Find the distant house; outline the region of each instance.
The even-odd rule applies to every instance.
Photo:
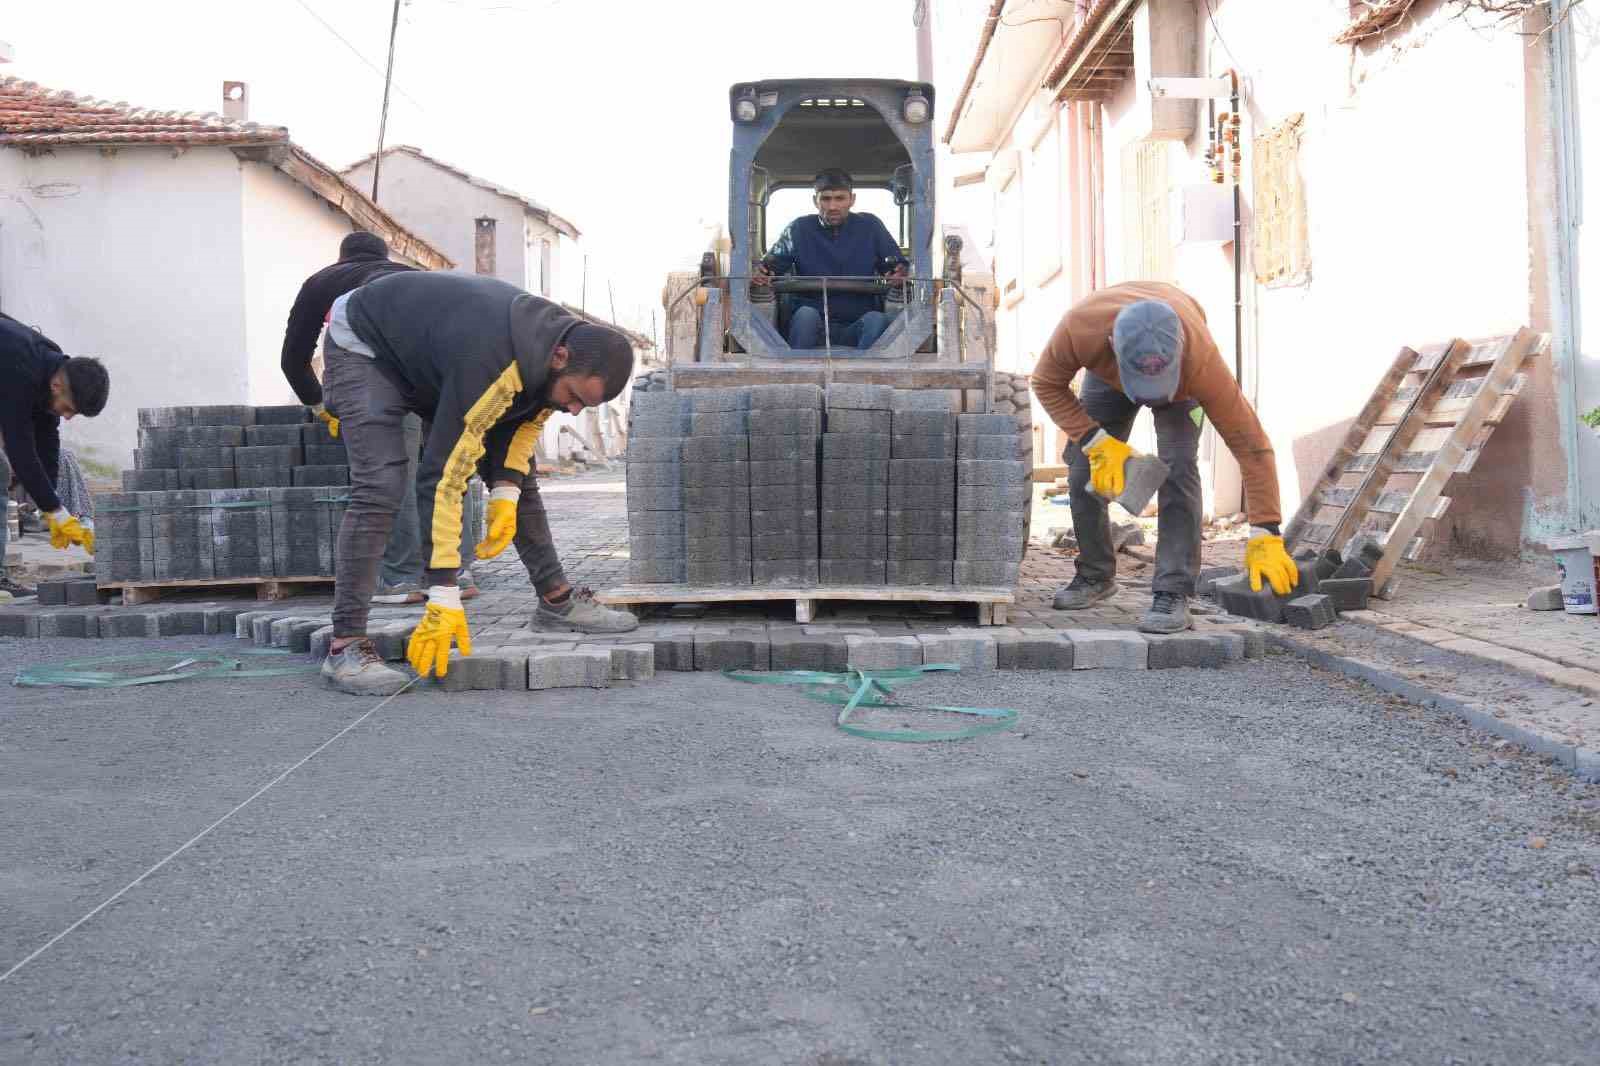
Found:
[[[130,465],[139,407],[198,404],[294,402],[278,366],[288,310],[305,276],[335,260],[340,239],[354,229],[371,230],[387,240],[396,259],[431,269],[449,269],[452,260],[377,206],[344,178],[292,142],[286,128],[243,121],[242,100],[227,102],[235,117],[145,110],[51,90],[17,78],[0,78],[0,245],[0,310],[47,333],[70,354],[99,355],[113,373],[112,403],[99,418],[71,421],[65,437],[82,456],[112,466]],[[242,97],[244,85],[228,83]]]
[[[535,294],[558,300],[569,294],[562,287],[562,263],[582,235],[574,224],[536,201],[428,155],[411,145],[385,149],[380,160],[372,154],[343,170],[342,175],[359,188],[371,192],[375,167],[378,172],[378,201],[401,222],[444,251],[455,261],[457,270],[497,277]]]

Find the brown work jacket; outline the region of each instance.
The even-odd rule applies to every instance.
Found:
[[[1174,401],[1197,401],[1241,466],[1247,513],[1252,525],[1276,524],[1282,520],[1274,451],[1256,415],[1221,356],[1198,303],[1175,285],[1141,281],[1118,284],[1095,292],[1069,310],[1051,336],[1032,375],[1032,389],[1055,424],[1078,444],[1099,428],[1071,390],[1071,383],[1081,368],[1120,390],[1117,360],[1111,345],[1113,322],[1123,307],[1140,300],[1160,300],[1172,306],[1182,322],[1185,340],[1179,389]]]

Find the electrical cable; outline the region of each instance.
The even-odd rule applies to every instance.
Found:
[[[304,0],[293,0],[301,7],[380,78],[385,77],[384,70],[368,58],[351,42],[320,15]],[[420,110],[426,113],[427,107],[396,84],[395,90],[399,95],[403,96]]]
[[[1235,70],[1243,71],[1243,66],[1228,46],[1221,32],[1216,20],[1212,5],[1212,0],[1203,0],[1212,29],[1218,41],[1228,55]]]

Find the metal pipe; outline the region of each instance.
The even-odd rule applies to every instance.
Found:
[[[1243,297],[1242,274],[1243,252],[1242,239],[1241,149],[1240,100],[1239,76],[1235,70],[1231,69],[1227,72],[1231,82],[1231,98],[1233,143],[1232,149],[1234,261],[1234,291],[1235,359],[1236,381],[1243,391]]]

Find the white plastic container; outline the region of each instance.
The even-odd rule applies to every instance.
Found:
[[[1561,587],[1564,610],[1569,614],[1592,615],[1597,614],[1595,566],[1588,542],[1584,536],[1555,538],[1549,545],[1561,575]]]

